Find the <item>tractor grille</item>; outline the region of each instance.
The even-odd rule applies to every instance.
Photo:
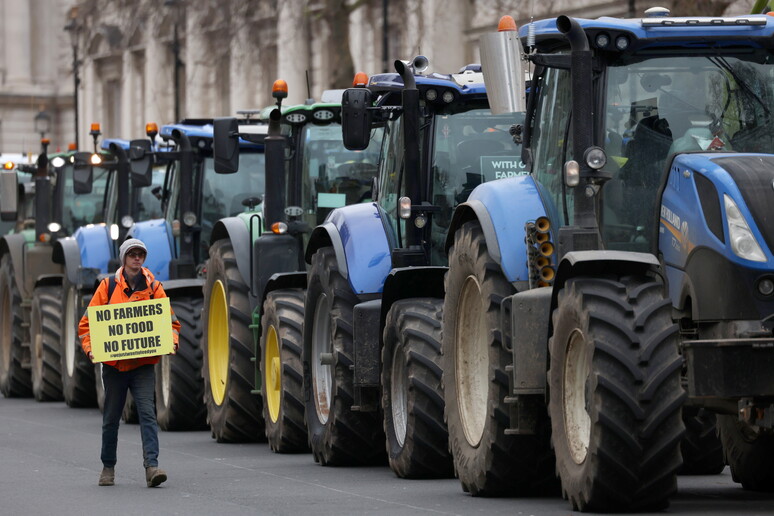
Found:
[[[762,234],[770,250],[774,251],[774,191],[774,156],[749,156],[742,156],[718,158],[712,160],[727,171],[734,180],[741,192],[745,202],[753,215],[755,223]]]

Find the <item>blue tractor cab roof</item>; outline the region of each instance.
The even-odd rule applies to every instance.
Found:
[[[740,39],[747,40],[747,45],[756,48],[770,48],[774,46],[774,17],[763,15],[748,15],[728,17],[687,17],[653,16],[641,18],[623,19],[608,17],[594,19],[574,18],[586,32],[592,47],[598,50],[617,52],[630,52],[647,48],[669,47],[689,45],[693,48],[709,47],[716,48],[732,44],[738,47]],[[535,43],[539,47],[568,46],[567,38],[557,28],[557,17],[534,22]],[[519,29],[520,36],[526,43],[530,25],[526,24]]]
[[[212,120],[203,121],[202,125],[189,123],[194,121],[188,120],[184,120],[176,124],[169,124],[161,127],[159,134],[163,139],[167,140],[172,138],[173,131],[179,131],[187,135],[191,143],[194,148],[211,149],[213,138],[213,129]],[[250,142],[241,138],[239,140],[240,148],[244,150],[252,149],[262,151],[264,147],[262,144]],[[257,128],[262,126],[254,126]]]
[[[486,99],[486,91],[483,76],[480,72],[480,66],[474,65],[469,65],[456,74],[444,74],[434,73],[427,75],[415,75],[414,79],[421,96],[427,103],[440,105],[449,104],[462,100]],[[367,88],[373,92],[384,97],[378,102],[382,104],[399,103],[398,97],[390,94],[398,93],[405,87],[402,77],[397,73],[374,74],[369,79]]]

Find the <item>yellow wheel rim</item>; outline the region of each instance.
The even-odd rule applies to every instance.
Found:
[[[269,326],[268,331],[264,360],[265,360],[265,396],[271,421],[276,423],[279,418],[281,390],[281,365],[278,335],[275,326]]]
[[[213,286],[209,303],[208,334],[208,367],[210,386],[214,402],[221,406],[224,400],[229,369],[229,352],[230,348],[229,341],[228,308],[224,285],[219,279]]]

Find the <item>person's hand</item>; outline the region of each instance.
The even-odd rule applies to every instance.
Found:
[[[88,357],[91,362],[94,363],[94,356],[92,352],[90,350],[88,353]]]
[[[179,348],[179,344],[178,342],[174,342],[173,345],[173,355],[174,353],[175,355]]]

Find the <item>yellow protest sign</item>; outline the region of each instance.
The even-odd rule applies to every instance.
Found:
[[[168,354],[174,351],[171,320],[171,311],[169,298],[147,300],[88,307],[89,328],[91,339],[91,344],[95,362],[102,362],[138,358]]]

